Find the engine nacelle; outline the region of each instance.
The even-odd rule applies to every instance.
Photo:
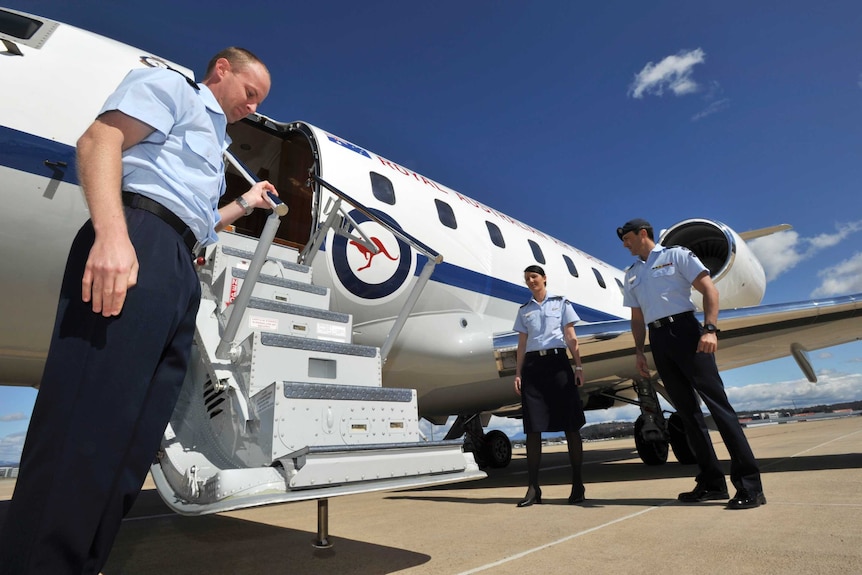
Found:
[[[766,280],[762,265],[741,237],[733,230],[721,222],[703,219],[689,219],[676,224],[664,231],[659,239],[659,243],[666,246],[680,245],[691,250],[709,270],[712,279],[719,290],[721,309],[727,309],[759,305],[765,292]],[[702,310],[702,298],[699,292],[692,290],[692,301]]]

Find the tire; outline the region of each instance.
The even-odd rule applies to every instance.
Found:
[[[665,441],[646,441],[642,436],[641,432],[645,423],[643,416],[639,416],[635,422],[634,431],[635,446],[642,461],[647,465],[662,465],[666,463],[669,449],[669,444]]]
[[[487,465],[492,468],[503,468],[509,465],[512,457],[512,447],[511,442],[506,434],[499,430],[492,430],[484,436],[484,444],[482,452],[482,458]]]

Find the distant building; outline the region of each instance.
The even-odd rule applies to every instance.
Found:
[[[0,467],[0,478],[17,478],[19,469],[18,467]]]

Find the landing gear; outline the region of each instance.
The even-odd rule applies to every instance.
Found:
[[[666,463],[668,454],[668,440],[664,418],[659,403],[655,387],[650,380],[644,379],[634,380],[634,387],[638,396],[638,404],[641,410],[641,414],[635,422],[634,431],[636,449],[643,462],[648,465],[661,465]]]
[[[643,414],[636,419],[634,427],[634,436],[636,448],[639,455],[643,462],[647,465],[662,465],[666,463],[669,451],[668,448],[668,441],[664,438],[664,434],[653,419],[646,417]],[[664,422],[663,417],[660,421]]]
[[[477,464],[482,468],[504,468],[511,462],[512,454],[511,442],[506,434],[499,430],[491,430],[486,434],[483,430],[483,424],[480,414],[467,415],[459,415],[447,434],[446,439],[456,439],[464,434],[464,450],[472,452]]]

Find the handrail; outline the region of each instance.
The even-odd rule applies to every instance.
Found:
[[[336,195],[338,199],[328,205],[330,212],[324,224],[319,227],[300,256],[299,264],[312,261],[330,227],[337,234],[359,242],[374,253],[378,252],[379,248],[369,240],[356,223],[341,207],[341,203],[345,201],[371,220],[381,225],[395,236],[426,256],[427,260],[388,335],[380,349],[381,361],[385,363],[394,343],[404,326],[433,272],[435,266],[443,261],[443,256],[411,235],[397,228],[392,222],[367,208],[347,194],[336,188],[315,174],[310,174],[310,178]],[[345,224],[345,220],[362,237],[360,238],[350,235]],[[335,227],[335,221],[340,213],[342,220],[340,227]]]
[[[280,217],[288,212],[288,206],[277,197],[268,192],[272,210],[262,232],[239,293],[231,304],[231,313],[215,352],[216,358],[224,360],[230,358],[232,346],[240,325],[244,313],[251,298],[254,286],[256,284],[272,243],[280,226]],[[241,174],[252,186],[259,181],[241,162],[227,151],[225,157]]]

